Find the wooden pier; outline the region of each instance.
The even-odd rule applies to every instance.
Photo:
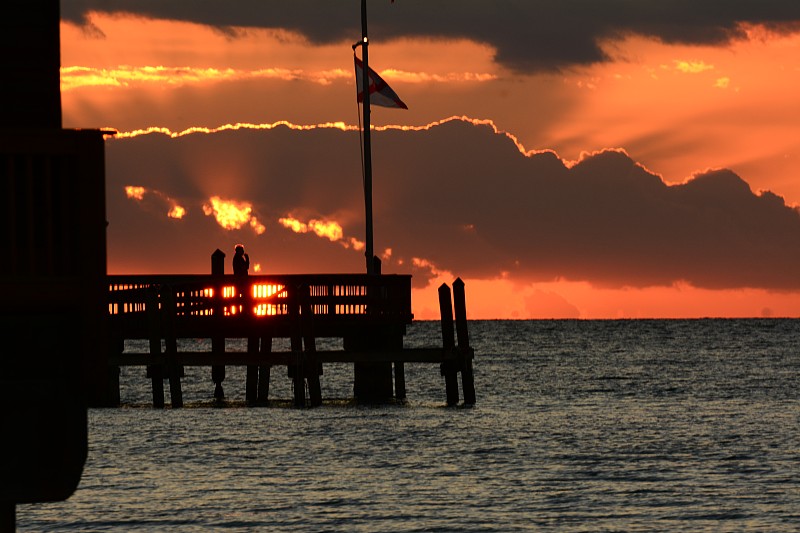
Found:
[[[322,404],[320,381],[325,363],[352,363],[354,367],[354,397],[361,402],[381,402],[406,399],[405,363],[438,363],[444,380],[447,405],[459,404],[458,373],[462,376],[463,403],[475,404],[472,364],[474,354],[469,345],[463,282],[459,279],[453,283],[454,303],[448,285],[439,288],[442,331],[442,347],[404,349],[402,340],[413,317],[411,310],[411,277],[406,275],[354,274],[272,275],[238,276],[215,274],[210,275],[164,275],[108,276],[110,396],[113,404],[119,404],[119,366],[145,366],[152,383],[154,407],[165,406],[164,381],[169,383],[172,407],[182,407],[181,379],[184,366],[210,366],[216,400],[224,399],[225,366],[246,366],[245,399],[250,405],[265,405],[268,401],[272,366],[286,366],[293,383],[293,401],[295,406],[317,406]],[[179,352],[177,338],[210,339],[210,352]],[[125,339],[149,340],[149,353],[124,353]],[[342,338],[342,350],[316,350],[316,338]],[[226,339],[247,339],[247,352],[226,352]],[[275,338],[289,338],[291,351],[272,351]],[[221,272],[225,254],[217,250],[212,258],[212,271]]]

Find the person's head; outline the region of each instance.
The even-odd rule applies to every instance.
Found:
[[[235,254],[238,255],[244,254],[244,248],[242,244],[237,244],[235,247]]]

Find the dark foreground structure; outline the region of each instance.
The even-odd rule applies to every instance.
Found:
[[[0,326],[3,344],[0,362],[0,387],[8,403],[0,412],[3,441],[0,456],[0,531],[14,530],[16,504],[62,500],[70,496],[79,483],[87,452],[87,404],[103,402],[93,384],[105,378],[106,275],[104,164],[104,132],[97,130],[63,130],[61,125],[59,0],[12,0],[5,3],[0,28],[0,46],[3,62],[0,72],[0,232],[0,288],[2,295]]]
[[[225,366],[247,366],[245,397],[250,405],[267,405],[268,399],[273,366],[287,367],[293,385],[295,407],[322,405],[320,381],[325,363],[352,363],[354,367],[354,397],[361,402],[382,402],[406,399],[404,363],[438,363],[444,380],[448,406],[459,403],[457,374],[461,372],[464,404],[476,402],[472,368],[473,350],[469,347],[463,281],[454,281],[455,307],[446,284],[439,289],[442,324],[442,348],[403,348],[403,337],[413,317],[411,311],[411,276],[399,275],[359,274],[236,276],[224,275],[224,253],[218,250],[212,256],[212,275],[109,276],[109,330],[110,342],[108,404],[119,404],[119,366],[147,366],[146,376],[152,380],[154,407],[165,407],[164,381],[169,383],[172,408],[184,405],[180,381],[184,366],[210,366],[216,400],[224,399]],[[179,352],[177,340],[182,339],[210,339],[211,352]],[[150,353],[125,353],[125,339],[149,340]],[[318,351],[317,338],[341,338],[342,350]],[[226,351],[226,339],[247,339],[247,352]],[[272,350],[274,338],[290,339],[291,351],[280,352]]]

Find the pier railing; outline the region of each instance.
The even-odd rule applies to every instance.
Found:
[[[192,330],[197,330],[195,336],[208,332],[208,328],[225,330],[227,337],[257,329],[274,329],[274,336],[290,336],[282,334],[303,312],[313,315],[315,328],[335,330],[338,337],[350,327],[379,326],[404,326],[411,323],[411,276],[401,275],[332,274],[258,275],[238,277],[230,275],[108,275],[109,292],[108,307],[113,333],[116,329],[125,338],[148,338],[147,310],[155,308],[174,316],[181,336],[192,336]]]

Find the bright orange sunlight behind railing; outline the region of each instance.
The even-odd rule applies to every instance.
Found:
[[[271,298],[287,298],[284,285],[272,284],[256,284],[252,286],[252,295],[255,300]],[[256,304],[254,311],[257,316],[268,316],[282,314],[284,304],[268,303],[262,302]]]

